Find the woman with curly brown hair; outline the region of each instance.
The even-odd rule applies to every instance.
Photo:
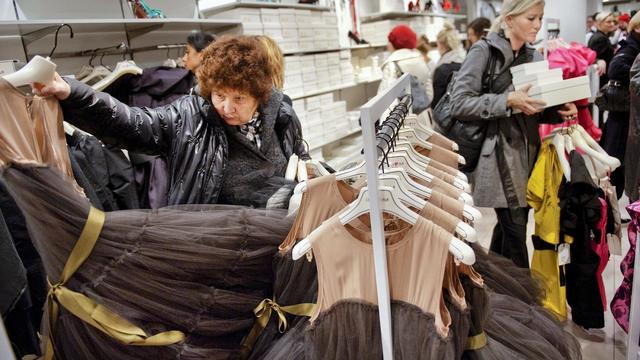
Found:
[[[166,106],[154,109],[129,107],[105,93],[96,92],[86,85],[71,79],[63,79],[56,74],[55,82],[39,90],[33,89],[36,94],[45,96],[54,95],[60,100],[65,120],[93,134],[105,142],[136,152],[166,155],[169,163],[169,205],[218,203],[265,207],[266,201],[282,184],[289,157],[295,153],[302,159],[310,158],[303,144],[300,122],[291,106],[283,102],[283,94],[273,87],[271,66],[267,66],[268,56],[262,44],[252,36],[222,37],[202,51],[202,61],[197,73],[201,95],[187,95]]]

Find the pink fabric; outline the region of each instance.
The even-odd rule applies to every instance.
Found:
[[[607,210],[607,205],[606,200],[600,198],[601,206],[601,216],[596,227],[599,231],[599,239],[592,239],[591,244],[592,250],[601,258],[597,268],[596,274],[604,311],[606,311],[607,307],[606,294],[602,274],[609,260],[609,251],[608,244],[606,240]]]
[[[620,268],[624,278],[621,285],[617,290],[612,300],[610,305],[613,316],[619,325],[628,333],[633,276],[636,247],[637,245],[637,235],[640,224],[640,200],[626,207],[631,217],[631,221],[628,226],[628,236],[630,244],[630,248],[628,252],[621,262]]]
[[[592,50],[578,43],[572,42],[569,48],[561,46],[559,46],[549,51],[548,58],[550,68],[558,68],[562,69],[563,75],[563,79],[567,79],[585,75],[589,66],[595,62],[596,58],[596,53]],[[599,141],[602,135],[602,131],[594,124],[588,107],[588,100],[584,99],[574,102],[578,108],[578,117],[577,121],[571,121],[556,125],[548,124],[542,124],[539,128],[539,133],[541,138],[547,135],[555,128],[577,124],[581,125],[593,139]]]

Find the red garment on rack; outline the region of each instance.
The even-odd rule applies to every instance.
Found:
[[[578,43],[572,42],[569,47],[559,47],[555,49],[551,49],[548,54],[549,68],[561,68],[563,73],[563,79],[569,79],[585,75],[589,66],[595,62],[596,58],[596,53],[587,47]],[[578,109],[578,120],[570,121],[555,125],[547,124],[540,125],[539,132],[541,138],[548,134],[555,128],[577,124],[581,125],[597,142],[601,139],[602,132],[593,122],[588,106],[588,99],[585,99],[574,102]]]

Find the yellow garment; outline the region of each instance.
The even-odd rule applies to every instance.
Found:
[[[565,271],[558,266],[558,253],[554,250],[539,250],[535,249],[533,253],[531,268],[545,285],[545,296],[542,302],[543,306],[557,315],[562,320],[567,319],[566,292],[566,286],[560,284],[560,270]]]
[[[527,202],[534,210],[535,229],[534,234],[550,244],[558,244],[560,235],[560,211],[558,193],[563,177],[563,172],[554,146],[549,140],[542,144],[536,163],[528,181],[527,192]]]
[[[534,242],[534,250],[531,269],[540,276],[546,288],[545,298],[542,305],[555,313],[563,319],[567,317],[566,296],[566,286],[561,281],[564,275],[564,269],[558,266],[558,257],[557,246],[560,242],[560,210],[558,194],[563,177],[563,173],[556,150],[550,140],[543,143],[533,170],[528,182],[527,191],[527,202],[534,210],[535,227],[534,236],[539,238],[542,243],[549,243],[543,250]],[[566,235],[563,242],[572,243],[573,239]]]

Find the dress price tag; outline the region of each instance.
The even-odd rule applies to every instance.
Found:
[[[558,245],[558,262],[559,266],[568,265],[571,261],[570,249],[570,245],[565,243]]]

